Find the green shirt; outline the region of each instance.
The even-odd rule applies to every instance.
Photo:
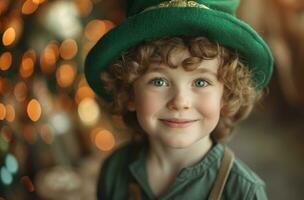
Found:
[[[105,160],[98,181],[97,190],[98,200],[123,200],[127,199],[127,195],[129,175],[133,176],[137,182],[141,190],[142,200],[150,200],[154,199],[165,200],[182,200],[186,199],[197,200],[207,199],[214,183],[223,155],[224,149],[222,144],[217,144],[213,146],[200,162],[190,167],[182,169],[176,178],[174,183],[170,187],[166,194],[165,194],[159,198],[156,198],[150,188],[147,177],[146,165],[147,149],[145,148],[141,151],[136,159],[133,158],[132,153],[133,148],[131,144],[128,144],[121,147],[115,151]],[[262,200],[267,199],[265,189],[265,183],[250,169],[243,163],[237,159],[234,162],[226,184],[221,199],[224,200]]]

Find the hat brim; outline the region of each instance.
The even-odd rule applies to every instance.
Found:
[[[254,79],[258,89],[264,88],[268,83],[271,77],[273,69],[273,59],[268,46],[255,30],[252,29],[249,25],[233,16],[217,10],[196,8],[188,7],[184,8],[176,7],[166,7],[168,8],[151,9],[128,18],[118,26],[114,28],[102,37],[90,51],[86,59],[85,66],[85,74],[88,82],[95,92],[106,100],[110,100],[111,96],[104,89],[100,76],[102,71],[106,69],[126,51],[130,48],[145,40],[157,38],[165,36],[178,36],[182,35],[197,36],[204,36],[212,41],[216,41],[221,45],[234,50],[238,53],[241,59],[254,73]]]

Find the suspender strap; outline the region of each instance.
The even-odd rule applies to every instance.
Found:
[[[225,146],[224,149],[224,154],[219,170],[214,184],[210,194],[208,200],[220,200],[224,187],[228,177],[233,164],[234,158],[234,154],[229,148]]]

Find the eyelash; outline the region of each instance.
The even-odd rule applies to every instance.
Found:
[[[157,78],[153,78],[153,79],[149,81],[149,84],[154,84],[156,80],[164,80],[168,85],[168,81],[164,78],[160,77],[155,77]],[[199,79],[195,79],[194,82],[198,81],[199,80],[205,81],[204,82],[208,85],[206,85],[200,88],[208,87],[207,86],[211,85],[209,81],[208,81],[203,78],[197,78]],[[160,86],[158,86],[154,85],[154,86],[158,87],[162,87]]]

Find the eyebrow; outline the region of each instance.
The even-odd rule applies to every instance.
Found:
[[[187,72],[197,73],[195,72],[202,73],[207,73],[212,75],[217,76],[217,73],[214,72],[208,69],[204,68],[200,68],[190,71]],[[147,71],[146,73],[155,72],[164,72],[168,71],[166,69],[166,67],[150,67]]]

